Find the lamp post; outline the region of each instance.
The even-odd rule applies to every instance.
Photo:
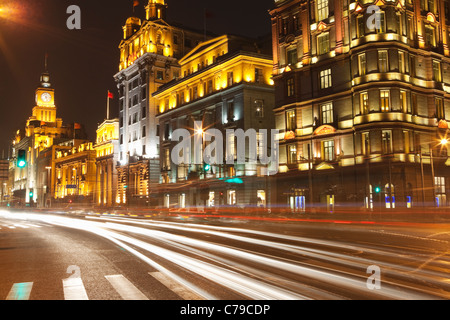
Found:
[[[46,166],[45,169],[47,169],[47,183],[46,198],[46,202],[48,202],[44,204],[44,207],[47,207],[47,203],[48,203],[48,207],[51,207],[52,189],[51,191],[52,185],[51,177],[50,173],[52,168],[51,166]]]
[[[435,177],[434,163],[433,152],[433,146],[430,146],[430,158],[432,178],[432,186],[433,196],[434,206],[437,206],[436,196]],[[446,146],[448,143],[449,142],[447,138],[444,138],[440,140],[439,144],[442,147]]]

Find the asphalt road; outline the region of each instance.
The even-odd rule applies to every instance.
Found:
[[[450,230],[448,224],[403,223],[399,224],[371,224],[356,222],[281,222],[220,218],[202,219],[183,216],[161,219],[99,215],[79,215],[0,212],[0,300],[241,300],[385,300],[411,300],[446,299],[450,298],[449,256]]]

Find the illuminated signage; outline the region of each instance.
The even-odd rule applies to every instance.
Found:
[[[336,132],[336,129],[333,127],[329,125],[324,125],[315,130],[314,135],[322,135],[331,134]]]
[[[285,135],[284,139],[286,140],[290,140],[295,139],[295,132],[293,131],[289,131],[285,133]]]

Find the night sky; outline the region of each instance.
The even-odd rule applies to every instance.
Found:
[[[55,92],[58,117],[63,119],[64,123],[81,123],[85,125],[89,138],[94,139],[97,126],[106,116],[107,90],[116,93],[116,87],[113,77],[118,71],[119,57],[118,46],[123,36],[122,27],[129,16],[133,15],[132,0],[0,0],[0,8],[9,8],[11,13],[0,12],[0,152],[5,149],[5,155],[16,130],[24,128],[26,120],[31,116],[35,98],[34,93],[39,84],[39,78],[44,69],[44,56],[48,53],[48,67]],[[207,30],[220,35],[228,33],[252,37],[264,36],[270,33],[270,17],[267,11],[273,7],[273,0],[230,0],[226,1],[206,0],[165,0],[168,5],[168,22],[174,22],[203,31],[204,21],[203,17],[205,7],[212,15],[207,21]],[[65,23],[70,15],[65,12],[70,5],[78,5],[81,9],[81,30],[68,30]],[[142,19],[145,17],[144,10],[147,0],[140,0],[140,5],[136,10],[135,15]],[[117,99],[111,103],[111,116],[118,116]]]

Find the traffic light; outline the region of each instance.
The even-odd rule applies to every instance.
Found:
[[[376,188],[375,186],[375,193],[380,193],[381,192],[381,188],[377,186]]]
[[[203,169],[204,167],[204,171],[206,172],[210,171],[211,167],[211,165],[206,163],[205,162]]]
[[[32,198],[33,198],[33,194],[34,196],[33,191],[30,191],[29,193],[29,197]]]
[[[25,167],[27,163],[26,160],[26,151],[24,150],[19,150],[18,152],[17,165],[19,168],[23,168]]]

